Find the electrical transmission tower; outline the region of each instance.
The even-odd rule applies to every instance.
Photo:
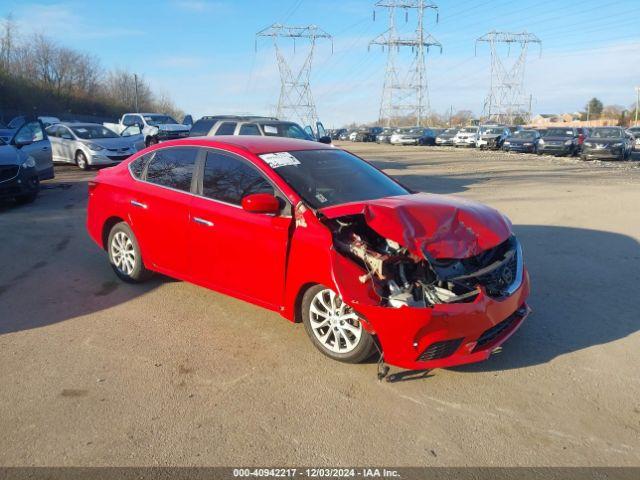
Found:
[[[514,119],[518,116],[525,118],[529,117],[528,99],[524,92],[524,76],[527,53],[529,44],[537,44],[541,51],[541,41],[534,35],[526,32],[514,33],[492,31],[476,40],[476,51],[478,43],[488,43],[490,47],[491,57],[490,90],[484,104],[483,115],[487,120],[502,123],[514,123]],[[510,54],[512,45],[519,46],[519,54],[513,63],[509,65],[501,54],[500,45],[507,45],[507,55]]]
[[[256,37],[272,37],[274,45],[281,82],[277,111],[277,118],[297,121],[304,125],[314,126],[318,119],[310,87],[310,75],[315,47],[317,39],[331,39],[333,48],[332,36],[315,25],[298,27],[279,24],[275,24],[257,33]],[[294,70],[288,61],[279,45],[278,40],[284,38],[293,39],[294,53],[296,46],[296,39],[303,39],[309,42],[308,52],[300,68]]]
[[[387,126],[391,126],[411,119],[419,126],[423,124],[430,108],[429,104],[428,87],[425,60],[425,53],[431,47],[439,47],[442,53],[442,45],[430,34],[424,31],[424,17],[426,9],[433,9],[437,14],[438,6],[425,0],[380,0],[375,3],[375,8],[383,8],[388,9],[389,19],[389,29],[371,41],[369,45],[381,45],[383,49],[387,47],[387,63],[384,80],[379,117],[381,123]],[[398,10],[403,10],[405,15],[405,22],[408,22],[409,10],[417,10],[417,26],[414,35],[407,37],[399,35],[396,26],[396,16]],[[400,62],[400,47],[410,47],[413,54],[410,66],[404,69]]]

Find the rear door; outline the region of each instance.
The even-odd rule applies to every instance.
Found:
[[[174,277],[183,278],[188,277],[188,247],[189,205],[192,198],[191,192],[197,155],[200,150],[196,147],[168,147],[155,151],[146,165],[137,189],[129,194],[130,215],[133,229],[140,244],[145,263],[153,269]]]
[[[206,148],[198,188],[199,196],[194,198],[191,207],[191,241],[189,247],[191,254],[191,268],[196,282],[217,290],[243,298],[268,307],[276,307],[282,305],[286,256],[291,222],[290,209],[283,195],[278,192],[271,183],[249,160],[228,152]],[[241,198],[252,193],[270,193],[280,197],[284,208],[279,216],[247,212],[241,206]]]

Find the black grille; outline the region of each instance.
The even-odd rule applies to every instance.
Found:
[[[427,361],[439,359],[447,357],[453,354],[459,347],[463,340],[463,337],[458,339],[448,340],[436,342],[427,347],[418,358],[418,361]]]
[[[501,266],[488,274],[478,277],[477,279],[480,284],[484,286],[488,294],[493,297],[497,297],[502,296],[504,291],[507,290],[516,279],[517,269],[517,256],[515,253],[511,259],[506,262]]]
[[[121,161],[126,159],[130,156],[128,155],[108,155],[108,158],[115,161]]]
[[[483,349],[485,346],[490,344],[500,337],[504,333],[517,321],[521,319],[525,313],[524,307],[521,307],[506,319],[487,330],[481,335],[474,349],[476,351]]]
[[[8,180],[14,177],[18,174],[19,167],[14,165],[10,166],[0,166],[0,182]]]

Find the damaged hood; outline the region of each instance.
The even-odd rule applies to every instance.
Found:
[[[334,206],[321,209],[320,213],[329,218],[337,218],[351,215],[362,214],[370,228],[383,237],[396,242],[418,257],[423,257],[425,253],[432,258],[441,259],[462,259],[474,256],[498,245],[508,239],[511,234],[510,222],[496,210],[482,204],[456,197],[432,194],[419,193],[415,194],[383,198]]]

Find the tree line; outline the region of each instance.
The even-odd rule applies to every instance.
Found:
[[[13,18],[10,14],[0,24],[0,113],[5,110],[43,115],[75,114],[108,117],[116,117],[126,112],[135,111],[137,98],[138,111],[149,111],[167,113],[181,120],[185,115],[167,95],[154,92],[147,81],[143,78],[123,69],[106,70],[96,56],[60,45],[44,35],[37,33],[26,37],[21,35]]]

